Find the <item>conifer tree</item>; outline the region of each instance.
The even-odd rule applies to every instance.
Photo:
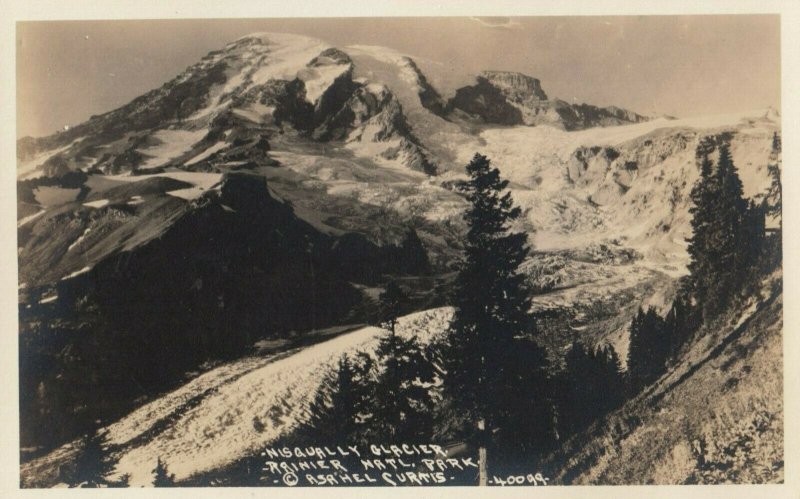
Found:
[[[492,419],[492,434],[487,446],[492,451],[492,469],[500,473],[519,473],[529,469],[539,457],[552,450],[555,444],[555,419],[552,387],[545,350],[529,337],[519,337],[514,339],[513,346],[504,357],[502,378],[504,382],[496,385],[494,413]]]
[[[665,322],[652,307],[645,312],[641,307],[632,321],[629,331],[628,372],[629,383],[633,393],[637,393],[643,388],[657,379],[665,370],[666,361],[670,351],[670,341]]]
[[[160,457],[158,457],[156,467],[153,471],[154,475],[153,487],[175,487],[175,474],[170,474],[165,463],[164,463]]]
[[[718,303],[718,310],[728,303],[734,283],[741,277],[749,262],[746,261],[747,235],[744,229],[747,203],[743,196],[743,187],[732,159],[728,145],[724,143],[719,146],[719,157],[715,177],[720,190],[715,205],[715,218],[712,234],[712,239],[716,252],[712,267],[715,285],[711,291]]]
[[[782,219],[781,215],[782,209],[782,187],[781,180],[782,146],[780,134],[774,132],[773,137],[772,146],[769,158],[768,171],[771,181],[767,196],[764,198],[766,215],[777,219],[779,231],[782,231]]]
[[[694,317],[694,312],[690,304],[684,296],[679,293],[675,298],[669,311],[665,319],[665,334],[669,343],[667,348],[668,352],[668,358],[676,358],[680,350],[688,341],[696,328]]]
[[[758,269],[758,263],[764,247],[766,228],[766,211],[767,207],[762,203],[756,203],[752,200],[748,202],[742,226],[744,243],[742,248],[739,249],[740,255],[739,261],[745,271],[749,274],[754,274]],[[748,282],[752,281],[752,276],[748,276]]]
[[[691,193],[694,205],[691,209],[693,235],[689,242],[688,250],[691,260],[689,266],[692,282],[692,295],[698,307],[702,310],[703,318],[708,320],[724,309],[749,273],[754,250],[763,234],[758,221],[760,215],[756,212],[748,212],[748,205],[743,195],[743,187],[730,153],[729,145],[723,141],[718,146],[719,156],[716,169],[712,171],[708,154],[711,142],[707,140],[698,145],[698,155],[702,157],[701,177]]]
[[[405,293],[394,281],[390,281],[387,285],[385,290],[379,295],[381,322],[381,327],[388,329],[394,336],[398,318],[402,313],[409,300],[408,296]]]
[[[371,401],[371,373],[373,369],[373,359],[367,354],[360,352],[352,358],[345,355],[340,358],[336,369],[326,374],[314,399],[308,407],[306,416],[298,426],[295,435],[298,439],[316,445],[338,445],[345,444],[358,445],[364,443],[368,425],[372,423],[372,414],[369,408]]]
[[[109,456],[106,447],[106,435],[104,431],[99,430],[84,437],[81,448],[76,458],[74,470],[69,480],[70,487],[90,488],[107,487],[127,487],[128,476],[124,475],[120,480],[114,481],[107,479],[114,472],[115,462]]]
[[[602,371],[600,377],[603,384],[601,389],[605,394],[603,408],[605,413],[620,406],[624,401],[626,397],[625,382],[621,361],[617,352],[611,345],[606,345],[596,352],[596,357],[601,360]]]
[[[445,372],[444,383],[446,392],[456,407],[471,418],[475,425],[467,440],[478,446],[481,471],[480,484],[485,483],[486,446],[503,425],[507,427],[512,424],[505,409],[523,401],[519,396],[510,401],[506,398],[524,385],[542,386],[544,379],[531,379],[539,374],[543,356],[531,355],[521,358],[517,356],[525,336],[533,332],[529,315],[530,291],[518,268],[528,255],[527,234],[511,232],[511,225],[521,214],[520,207],[515,207],[509,192],[504,193],[508,182],[501,179],[499,170],[491,167],[490,160],[477,153],[467,167],[470,179],[464,187],[469,206],[465,216],[468,227],[465,243],[465,256],[456,279],[452,301],[456,311],[449,329],[444,357]],[[545,425],[547,420],[531,419],[525,422],[529,425]],[[527,369],[519,368],[518,363],[527,363]],[[529,379],[519,379],[523,373],[528,373]],[[537,428],[542,435],[548,431]]]
[[[562,429],[566,434],[571,434],[583,427],[583,422],[594,417],[596,408],[592,406],[591,401],[593,390],[589,383],[590,379],[590,364],[589,353],[582,343],[574,341],[565,357],[565,368],[564,399],[561,405]]]
[[[431,362],[415,337],[405,338],[390,332],[381,338],[376,352],[378,373],[373,388],[373,424],[371,430],[373,440],[382,443],[423,443],[430,440],[433,430],[433,400],[430,387],[434,380],[435,372]]]
[[[642,375],[646,368],[644,364],[648,356],[648,346],[642,337],[642,332],[644,324],[644,310],[640,307],[635,315],[632,319],[628,330],[629,334],[629,344],[627,362],[627,370],[629,383],[632,394],[638,393],[642,385],[641,381]]]
[[[402,337],[396,334],[397,319],[403,312],[409,299],[405,292],[393,281],[387,284],[385,291],[380,295],[381,325],[388,333],[380,338],[377,350],[373,391],[373,424],[370,430],[372,440],[382,443],[409,442],[421,443],[431,438],[433,421],[432,411],[433,402],[430,387],[434,379],[435,371],[430,359],[415,337]]]
[[[711,267],[716,249],[710,239],[715,217],[714,206],[718,192],[718,187],[713,172],[713,165],[709,155],[709,143],[702,141],[698,147],[697,154],[701,157],[700,178],[693,188],[690,195],[693,202],[690,212],[692,216],[691,224],[693,232],[687,250],[690,257],[689,270],[690,270],[692,294],[699,305],[702,306],[708,297],[711,287]]]
[[[614,349],[609,345],[591,350],[576,339],[565,356],[565,370],[563,376],[562,389],[560,404],[561,430],[567,435],[573,434],[622,404],[625,397],[625,382],[619,358]]]

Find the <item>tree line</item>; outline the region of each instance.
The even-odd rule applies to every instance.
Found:
[[[669,363],[679,356],[681,348],[691,340],[703,324],[709,324],[718,319],[733,304],[756,291],[760,276],[779,265],[781,260],[781,138],[774,133],[767,171],[770,177],[770,187],[760,202],[745,199],[743,186],[730,152],[730,134],[722,134],[701,139],[696,149],[696,157],[699,163],[700,177],[691,192],[692,237],[688,240],[689,275],[682,279],[678,292],[665,317],[661,317],[654,309],[640,309],[629,326],[628,379],[634,394],[654,381],[665,372]],[[771,217],[777,225],[771,235],[766,229],[766,217]],[[714,152],[718,155],[716,164],[711,160]]]

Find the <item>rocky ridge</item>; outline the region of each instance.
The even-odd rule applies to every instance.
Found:
[[[539,80],[517,72],[499,71],[485,71],[476,77],[476,85],[459,88],[446,106],[449,114],[488,124],[537,126],[542,125],[552,126],[566,130],[578,130],[600,126],[615,126],[647,121],[648,118],[631,111],[613,106],[602,108],[588,104],[580,104],[572,105],[560,99],[549,99],[542,88]]]

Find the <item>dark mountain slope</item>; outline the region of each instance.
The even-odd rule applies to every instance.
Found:
[[[226,175],[218,191],[211,191],[189,204],[167,195],[156,198],[164,203],[182,203],[181,208],[165,210],[170,222],[159,221],[156,209],[141,217],[133,211],[120,220],[113,205],[76,214],[67,211],[36,223],[29,244],[41,249],[43,262],[60,251],[96,216],[92,232],[99,237],[82,256],[88,268],[53,283],[49,273],[26,272],[31,284],[20,292],[20,351],[22,388],[23,446],[57,444],[98,419],[118,415],[121,408],[130,409],[136,397],[157,393],[206,361],[230,358],[246,353],[258,339],[289,338],[306,331],[357,320],[356,309],[363,313],[367,299],[351,282],[375,282],[386,273],[419,275],[428,269],[427,254],[411,229],[402,245],[380,247],[353,232],[339,237],[325,235],[295,216],[291,207],[271,196],[264,177],[242,174]],[[57,217],[72,217],[70,237],[50,231],[53,244],[36,243],[36,238],[46,238],[47,230],[71,225]],[[158,225],[149,238],[127,248],[118,241]],[[63,421],[60,425],[49,424],[48,417],[58,412]]]

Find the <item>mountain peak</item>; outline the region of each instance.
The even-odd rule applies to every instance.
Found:
[[[72,170],[96,169],[108,173],[176,167],[218,169],[217,163],[231,155],[221,150],[232,146],[219,136],[233,130],[259,128],[259,134],[268,137],[287,127],[319,141],[336,141],[378,162],[388,160],[430,173],[436,156],[451,162],[447,141],[470,143],[470,127],[463,127],[462,119],[500,125],[546,125],[568,130],[639,122],[644,118],[622,109],[570,104],[547,97],[538,78],[515,71],[489,70],[475,75],[475,85],[459,88],[451,100],[443,98],[414,59],[391,48],[354,44],[339,49],[315,37],[279,32],[255,32],[242,37],[209,54],[165,84],[123,106],[53,136],[19,142],[19,159],[32,162],[25,175],[57,175]],[[40,153],[59,150],[50,157]]]
[[[508,94],[520,94],[521,97],[533,97],[543,101],[549,99],[541,86],[540,80],[519,72],[490,70],[481,72],[478,78],[483,78],[489,81],[493,85]]]

